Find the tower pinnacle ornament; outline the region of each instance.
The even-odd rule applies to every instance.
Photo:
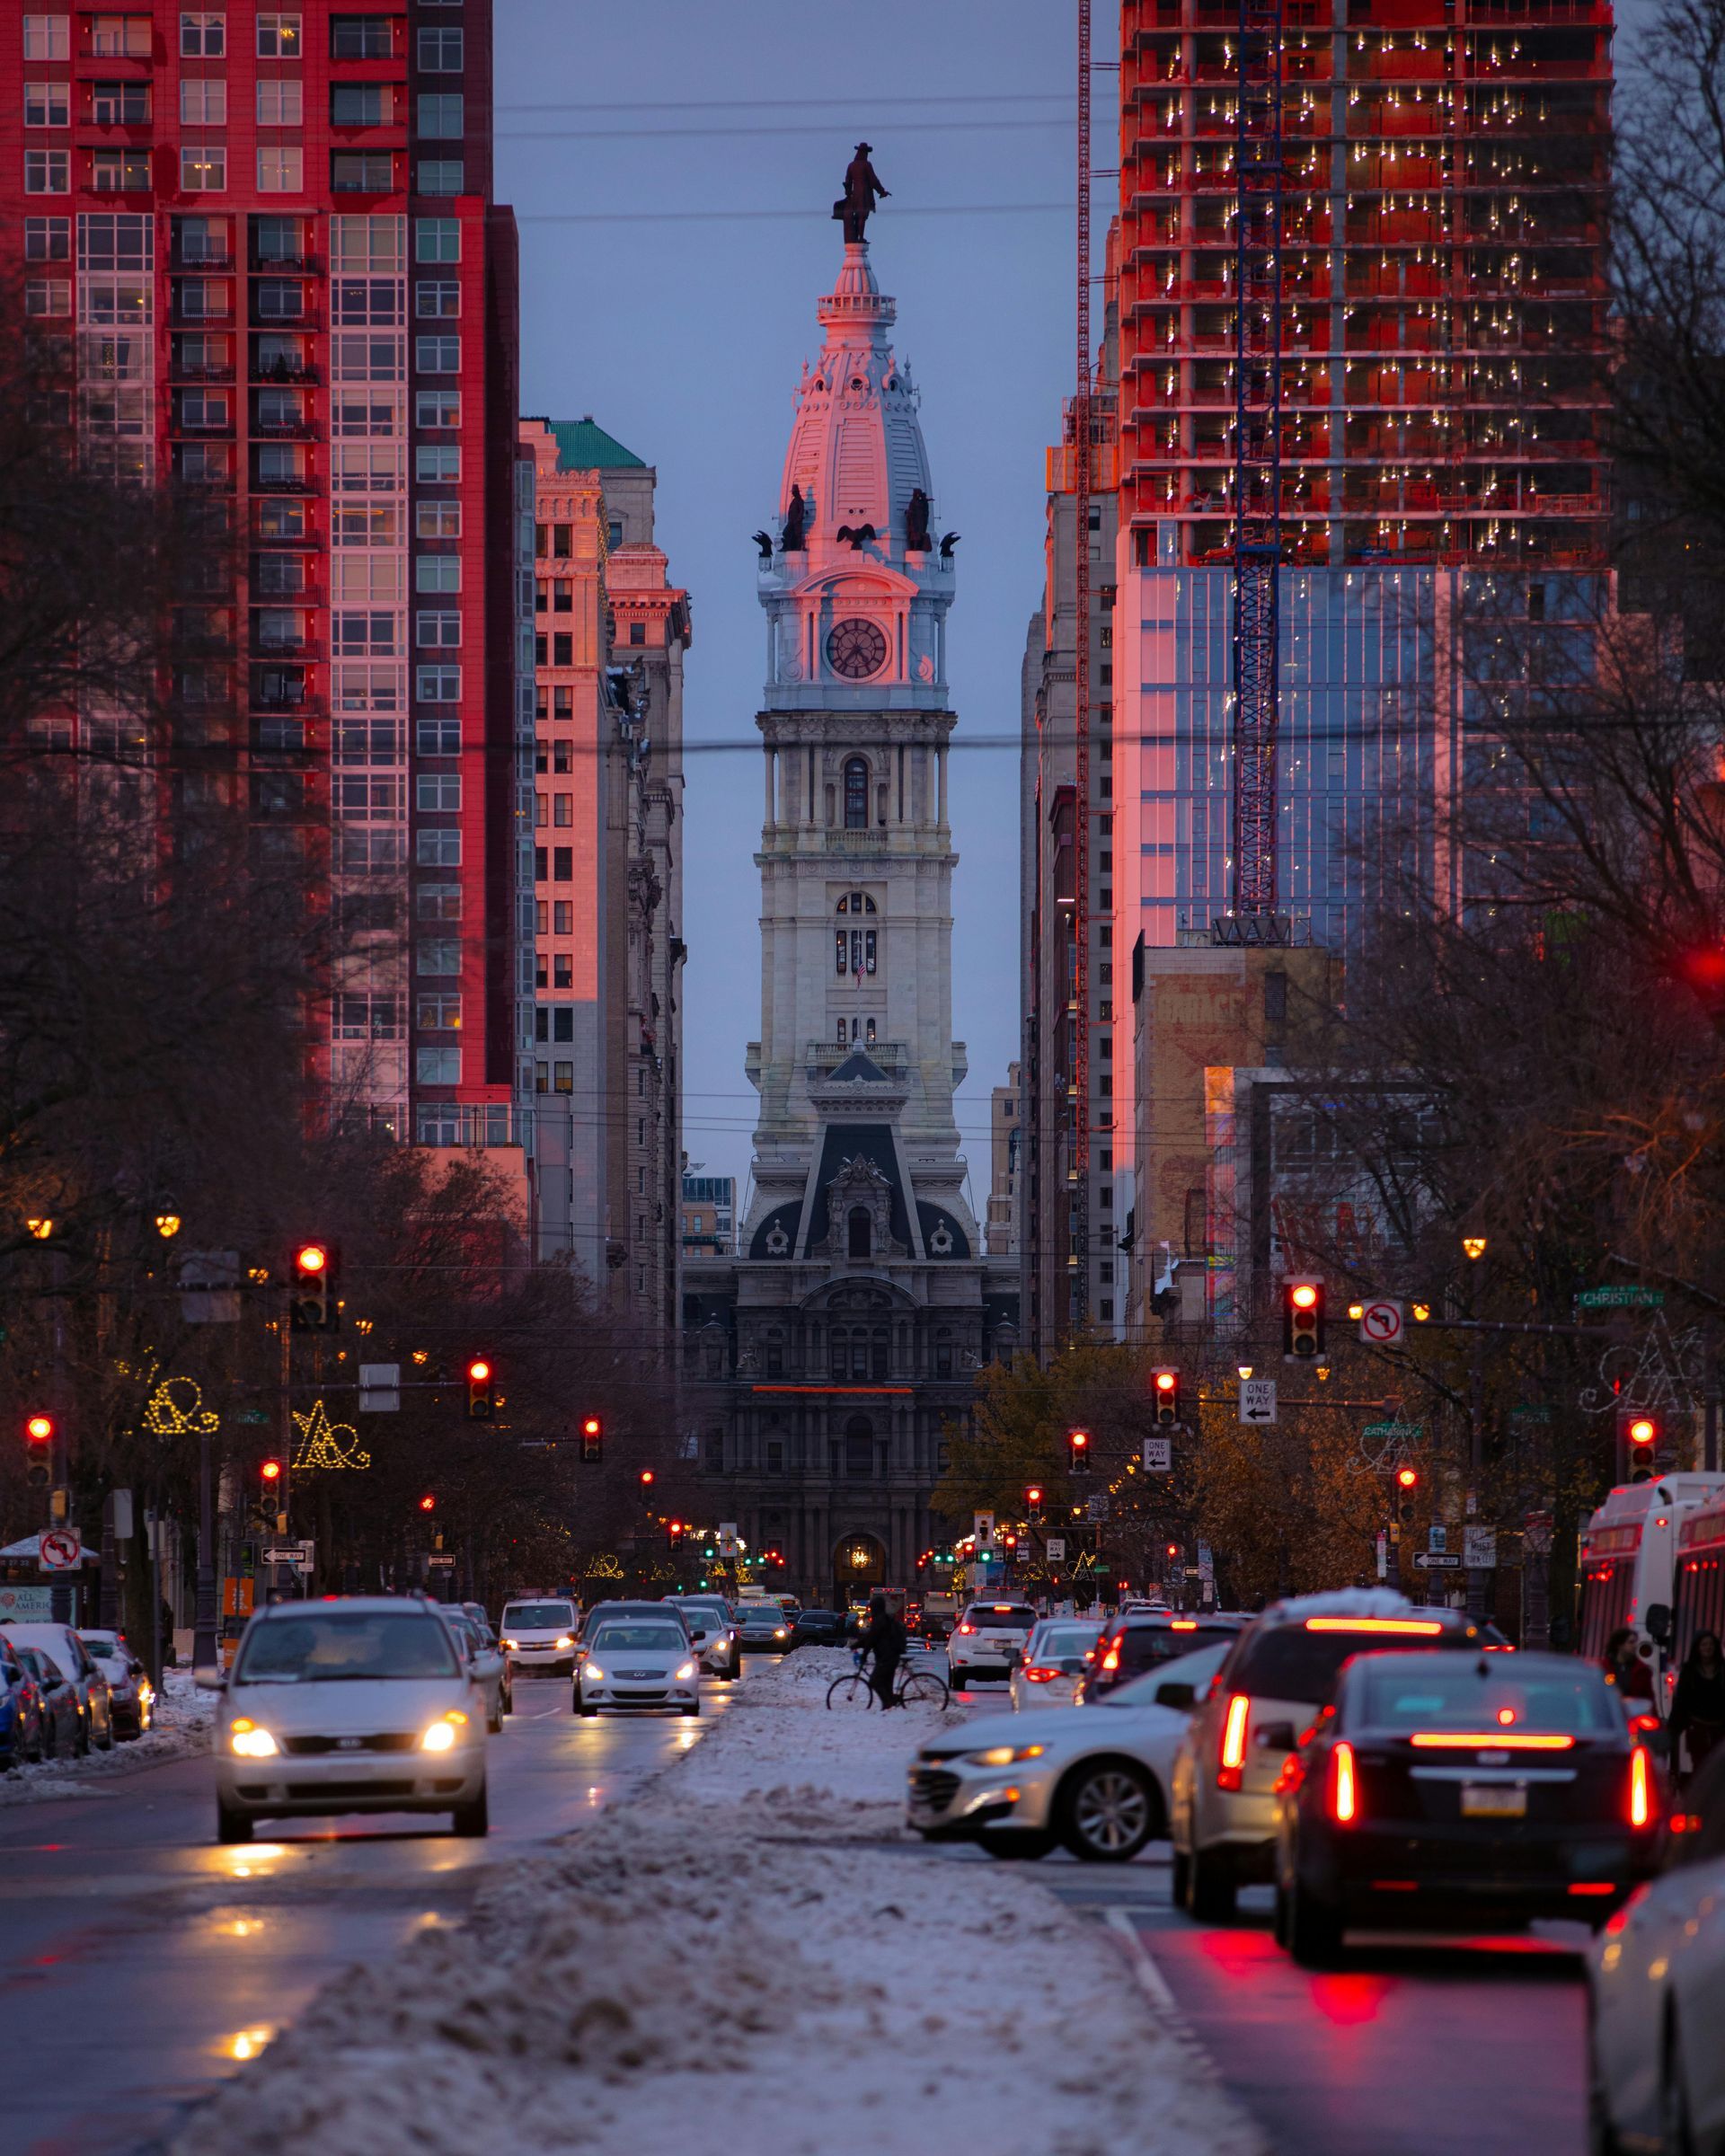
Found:
[[[867,221],[876,207],[876,198],[887,199],[889,191],[880,183],[870,162],[871,145],[861,141],[845,174],[844,193],[834,205],[833,217],[843,222],[846,244],[863,243]]]

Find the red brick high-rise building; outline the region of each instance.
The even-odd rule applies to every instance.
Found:
[[[136,0],[129,6],[4,9],[0,35],[0,274],[22,296],[27,332],[58,358],[83,457],[138,484],[172,483],[217,504],[234,564],[167,623],[176,709],[207,712],[208,767],[174,782],[209,787],[327,868],[331,899],[350,931],[328,1015],[323,1074],[335,1105],[425,1144],[512,1144],[524,1010],[530,1008],[531,792],[531,476],[517,461],[517,244],[512,213],[492,202],[491,0],[368,0],[366,5],[188,6]]]

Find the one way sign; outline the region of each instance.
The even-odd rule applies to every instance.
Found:
[[[1277,1382],[1272,1379],[1252,1378],[1240,1380],[1239,1418],[1241,1424],[1257,1426],[1272,1425],[1277,1422]]]

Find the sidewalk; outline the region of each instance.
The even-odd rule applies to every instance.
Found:
[[[1192,2056],[1154,2020],[1114,1945],[1020,1874],[933,1855],[898,1825],[906,1762],[934,1715],[827,1714],[825,1686],[849,1657],[805,1650],[774,1669],[752,1670],[720,1724],[629,1809],[606,1815],[556,1852],[513,1868],[482,1899],[465,1930],[427,1929],[394,1963],[347,1974],[252,2068],[224,2087],[172,2144],[174,2156],[281,2156],[314,2147],[322,2156],[544,2156],[568,2149],[610,2156],[659,2156],[720,2144],[761,2156],[854,2156],[860,2147],[924,2156],[954,2147],[1023,2156],[1259,2156],[1261,2140]]]

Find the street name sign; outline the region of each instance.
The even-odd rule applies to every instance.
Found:
[[[1579,1291],[1573,1298],[1575,1308],[1583,1310],[1639,1308],[1643,1309],[1659,1309],[1664,1307],[1666,1297],[1664,1290],[1634,1284],[1602,1286]]]
[[[1240,1381],[1238,1419],[1243,1425],[1257,1426],[1274,1425],[1278,1420],[1277,1380],[1255,1377]]]
[[[361,1412],[400,1412],[400,1364],[360,1364],[358,1371],[360,1391],[358,1405]]]
[[[1414,1443],[1423,1435],[1424,1424],[1388,1419],[1365,1425],[1362,1434],[1364,1437],[1381,1440],[1386,1443]]]

